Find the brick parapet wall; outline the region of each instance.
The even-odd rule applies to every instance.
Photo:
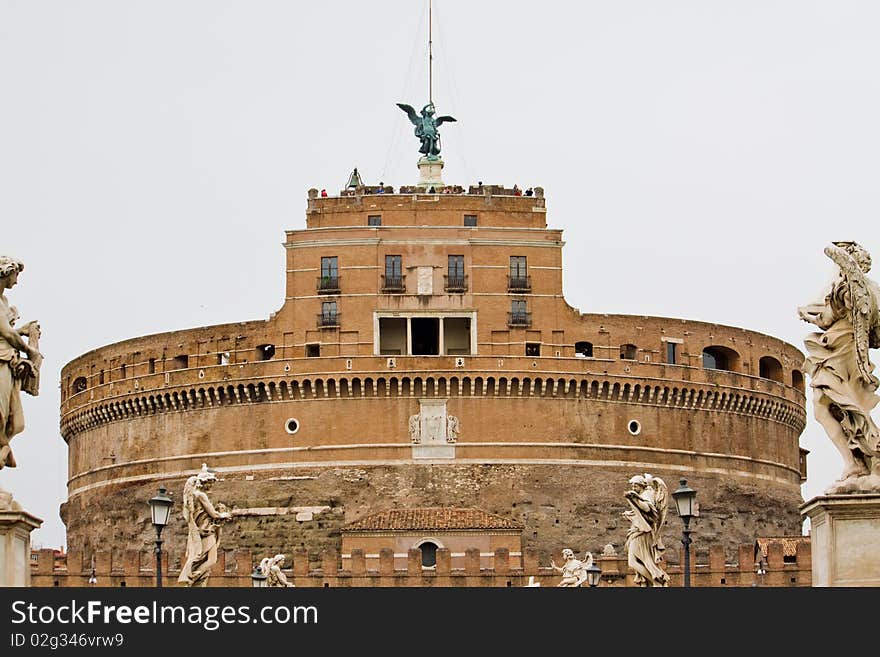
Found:
[[[481,569],[479,548],[465,550],[465,568],[452,569],[449,549],[438,548],[436,566],[432,569],[422,569],[420,549],[409,549],[406,568],[395,569],[393,552],[387,548],[380,551],[378,569],[367,569],[363,550],[352,550],[350,570],[340,569],[340,555],[332,550],[311,556],[305,549],[294,550],[292,562],[285,571],[290,581],[298,587],[526,587],[530,577],[544,587],[555,587],[561,576],[549,566],[540,564],[538,550],[530,548],[523,551],[523,568],[511,568],[507,549],[501,547],[495,552],[491,567]],[[770,543],[764,576],[757,576],[753,545],[739,545],[736,562],[728,564],[723,547],[710,545],[707,554],[702,547],[696,556],[708,556],[701,561],[692,555],[691,585],[695,587],[807,587],[811,586],[811,555],[809,543],[798,544],[796,561],[785,562],[781,544]],[[97,551],[94,556],[94,573],[99,587],[155,587],[155,553],[129,550],[120,555]],[[59,560],[51,549],[38,550],[37,558],[32,564],[32,587],[89,587],[92,559],[73,549]],[[212,587],[252,587],[251,569],[264,555],[255,555],[249,550],[221,551],[208,583]],[[633,587],[633,574],[627,564],[626,554],[595,557],[602,572],[600,587]],[[178,586],[179,569],[169,568],[167,553],[163,553],[163,586]],[[673,587],[682,586],[684,576],[679,563],[666,563]],[[681,556],[669,548],[666,553],[667,561]],[[312,562],[321,564],[321,568],[311,568]]]

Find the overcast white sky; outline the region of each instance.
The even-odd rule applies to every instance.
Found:
[[[66,545],[58,508],[66,494],[66,447],[59,433],[59,372],[66,362],[95,347],[148,333],[266,317],[283,303],[284,229],[303,228],[307,189],[340,190],[355,165],[368,183],[414,184],[418,143],[396,101],[419,107],[427,101],[427,0],[330,1],[0,0],[0,252],[23,259],[27,267],[9,297],[25,320],[41,320],[45,358],[40,397],[23,396],[28,428],[12,442],[20,467],[0,471],[0,483],[45,524],[32,535],[37,547]],[[814,298],[834,270],[821,249],[832,240],[855,239],[880,258],[880,37],[880,4],[871,0],[606,1],[434,0],[434,100],[439,112],[459,119],[442,127],[445,181],[545,187],[549,226],[564,229],[564,289],[568,302],[582,311],[682,317],[739,326],[777,336],[799,347],[810,328],[796,317],[796,307]],[[818,495],[840,473],[841,461],[811,413],[800,444],[811,451],[804,499]]]

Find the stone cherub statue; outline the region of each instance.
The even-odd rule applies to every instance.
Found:
[[[10,444],[13,437],[23,431],[25,426],[20,390],[35,396],[39,393],[39,371],[43,358],[39,350],[40,327],[37,321],[30,321],[20,328],[14,326],[19,316],[17,310],[10,305],[5,293],[17,283],[19,274],[23,271],[24,265],[21,261],[5,256],[0,256],[0,468],[17,466]]]
[[[419,116],[411,105],[400,103],[396,105],[403,110],[415,127],[414,133],[421,141],[419,152],[430,160],[438,160],[441,147],[438,126],[445,122],[455,122],[456,118],[444,115],[434,118],[435,110],[433,103],[425,105]]]
[[[205,587],[212,567],[216,563],[221,532],[221,522],[231,520],[232,516],[224,504],[213,505],[207,494],[216,480],[215,473],[204,464],[198,474],[188,478],[185,484],[183,494],[183,516],[187,524],[187,543],[186,558],[177,582],[192,587]]]
[[[869,358],[869,349],[880,347],[880,287],[866,276],[871,267],[871,258],[866,249],[854,242],[834,242],[823,251],[838,267],[837,273],[816,302],[797,308],[801,319],[818,327],[822,331],[809,334],[804,341],[807,353],[804,368],[810,379],[814,414],[843,458],[844,468],[841,477],[824,492],[828,494],[880,491],[880,431],[870,413],[880,399],[875,393],[880,382],[873,373],[874,367]]]
[[[267,577],[266,587],[294,587],[294,584],[289,581],[282,570],[286,557],[282,554],[277,554],[273,557],[267,557],[262,560],[259,567],[261,572]]]
[[[591,552],[586,552],[585,557],[583,561],[577,559],[571,549],[566,548],[562,550],[562,554],[564,561],[563,566],[557,566],[551,557],[551,567],[562,574],[562,578],[556,587],[580,587],[587,580],[588,574],[587,569],[593,565],[593,557]]]
[[[633,476],[629,481],[630,487],[623,495],[631,508],[622,514],[632,522],[626,537],[626,547],[628,554],[628,565],[635,571],[634,582],[638,587],[668,587],[669,576],[660,565],[665,548],[661,536],[661,531],[667,515],[669,494],[668,489],[663,479],[647,474]]]

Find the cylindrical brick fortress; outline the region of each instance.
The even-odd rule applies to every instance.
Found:
[[[523,545],[549,552],[565,545],[595,550],[610,542],[621,548],[628,524],[621,516],[628,477],[645,471],[663,478],[672,492],[683,475],[697,491],[702,515],[694,524],[697,542],[721,543],[731,549],[756,537],[799,534],[803,458],[797,442],[805,424],[802,354],[788,343],[744,329],[682,319],[579,313],[562,298],[561,231],[546,228],[544,198],[510,196],[495,188],[484,194],[363,194],[318,199],[310,192],[306,229],[287,232],[287,299],[267,321],[249,321],[141,337],[96,349],[68,363],[62,371],[61,433],[69,446],[68,500],[62,510],[71,549],[144,549],[155,539],[146,501],[163,485],[180,500],[184,479],[206,463],[220,474],[211,497],[237,509],[250,509],[224,528],[223,546],[288,553],[297,548],[339,550],[341,526],[378,510],[427,506],[476,507],[524,524]],[[162,537],[173,556],[183,554],[186,534],[178,507]],[[676,545],[681,525],[670,508],[667,545]]]

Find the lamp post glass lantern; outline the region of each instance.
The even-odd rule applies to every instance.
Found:
[[[267,587],[267,576],[257,564],[254,568],[251,575],[252,579],[252,583],[253,587],[258,588]]]
[[[593,562],[587,569],[587,582],[590,587],[597,587],[601,579],[601,568]]]
[[[161,588],[162,584],[161,557],[161,544],[162,546],[161,534],[162,530],[168,521],[173,502],[166,494],[166,488],[160,487],[158,494],[149,500],[152,522],[156,530],[156,586]]]
[[[672,493],[674,499],[677,507],[677,511],[683,522],[683,531],[682,542],[684,549],[684,566],[683,571],[685,587],[690,587],[690,558],[689,547],[691,543],[689,524],[691,518],[696,515],[695,500],[697,491],[689,487],[685,478],[681,478],[679,488]]]

